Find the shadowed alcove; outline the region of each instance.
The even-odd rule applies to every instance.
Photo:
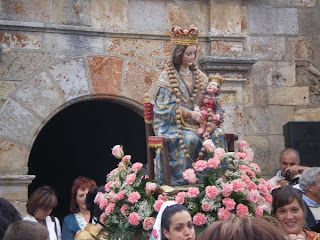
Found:
[[[44,185],[48,185],[52,187],[56,190],[58,197],[58,206],[52,214],[58,216],[61,221],[65,215],[69,214],[69,205],[72,182],[76,177],[81,176],[91,177],[96,181],[98,185],[104,185],[106,174],[117,166],[118,160],[113,157],[111,153],[111,148],[115,145],[119,144],[124,146],[124,153],[132,156],[132,162],[141,162],[146,164],[146,154],[145,129],[143,117],[126,107],[118,104],[100,100],[91,100],[77,103],[76,103],[59,112],[44,126],[35,141],[29,159],[29,175],[37,175],[29,187],[29,196],[37,188]]]

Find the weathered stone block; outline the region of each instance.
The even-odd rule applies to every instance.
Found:
[[[93,0],[89,2],[91,2],[90,9],[91,25],[96,28],[100,28],[115,32],[128,30],[129,19],[128,10],[129,12],[128,4],[128,0]]]
[[[268,60],[281,60],[285,53],[285,38],[283,37],[248,37],[247,40],[248,50],[253,58]]]
[[[20,105],[19,103],[12,99],[9,99],[3,106],[0,110],[0,135],[9,138],[7,139],[12,139],[18,142],[23,143],[23,145],[29,145],[31,140],[33,138],[34,134],[42,122],[31,113]]]
[[[317,8],[303,8],[299,9],[299,22],[300,34],[305,36],[308,35],[315,36],[320,34],[320,26],[319,24],[320,20],[319,7],[315,7]]]
[[[309,88],[307,87],[284,87],[282,88],[268,88],[269,102],[269,104],[282,105],[305,105],[309,103]]]
[[[4,100],[8,99],[11,94],[21,82],[17,81],[0,81],[0,99]]]
[[[127,64],[124,78],[121,90],[120,95],[127,97],[141,103],[142,105],[144,95],[149,92],[149,90],[152,84],[153,83],[158,80],[159,74],[159,73],[143,65],[139,65],[138,63],[129,61]]]
[[[46,72],[42,72],[21,86],[21,87],[16,93],[15,91],[15,96],[22,102],[23,102],[41,117],[46,118],[50,114],[58,107],[63,104],[63,100]]]
[[[320,121],[320,108],[309,108],[305,109],[300,109],[295,112],[295,121]]]
[[[267,105],[268,103],[268,96],[267,92],[264,88],[254,87],[246,87],[244,89],[242,97],[243,97],[243,102],[248,104],[261,105]]]
[[[290,121],[293,121],[294,119],[294,107],[290,106],[269,106],[269,133],[272,134],[276,134],[280,135],[283,134],[283,125]]]
[[[274,176],[279,169],[279,163],[280,155],[281,151],[285,149],[285,143],[283,134],[279,135],[269,135],[269,144],[270,142],[269,148],[270,146],[269,154],[268,167],[266,171],[266,174],[270,174],[269,175],[270,178]]]
[[[266,107],[253,106],[249,106],[247,107],[246,108],[246,114],[245,118],[247,123],[245,127],[245,131],[246,135],[256,135],[256,134],[260,135],[264,134],[268,134],[269,130],[269,125],[267,124],[269,120],[268,112],[268,108]]]
[[[101,94],[105,94],[118,95],[119,93],[121,80],[122,78],[122,71],[124,59],[115,57],[95,56],[97,57],[88,57],[88,62],[91,79],[93,93],[98,94],[103,93]]]
[[[312,49],[311,40],[309,37],[298,37],[294,38],[288,38],[287,43],[287,51],[286,58],[289,60],[308,60],[312,58],[313,53]]]
[[[314,7],[315,5],[316,0],[298,0],[300,1],[294,0],[269,0],[269,1],[273,6],[278,7]]]
[[[153,57],[160,57],[161,43],[162,42],[154,40],[150,41],[150,40],[128,39],[108,39],[106,44],[107,46],[107,51],[112,54],[116,54],[124,56],[127,56],[150,64],[151,66]]]
[[[87,54],[95,54],[99,55],[104,53],[105,51],[103,38],[99,37],[80,35],[70,35],[54,33],[45,34],[46,42],[46,46],[48,49],[52,49],[55,54],[55,58],[60,59],[64,59],[68,57],[83,56]]]
[[[47,52],[29,52],[11,51],[9,55],[2,55],[2,60],[0,66],[0,80],[18,80],[16,79],[22,80],[27,78],[31,75],[33,71],[41,69],[44,66],[48,64],[51,60],[51,54]]]
[[[298,34],[299,29],[298,20],[298,13],[296,8],[275,8],[262,6],[260,7],[253,6],[248,8],[248,13],[249,17],[248,24],[248,30],[250,33],[273,34]]]
[[[55,7],[55,22],[59,24],[76,25],[90,26],[89,18],[90,16],[90,1],[72,0],[74,1],[54,1]]]
[[[83,58],[73,59],[68,61],[64,61],[60,62],[53,66],[49,67],[49,71],[57,82],[61,90],[65,97],[66,101],[69,101],[74,98],[84,95],[90,94],[89,84],[90,85],[88,78],[87,80],[87,75],[85,66],[85,62]]]
[[[240,135],[242,135],[244,132],[245,119],[244,108],[242,105],[234,105],[226,104],[224,105],[225,111],[225,116],[223,126],[224,131],[230,133],[234,133]]]
[[[166,15],[165,12],[166,11],[165,6],[165,2],[161,1],[147,1],[137,0],[135,1],[129,1],[129,6],[130,14],[129,21],[131,29],[142,30],[157,31],[161,31],[165,30]]]
[[[241,41],[233,41],[235,42],[227,41],[212,41],[210,45],[210,50],[208,51],[212,54],[210,55],[219,56],[224,56],[237,57],[242,55],[243,53],[243,42]]]
[[[41,33],[33,32],[35,33],[27,32],[0,32],[0,43],[3,47],[4,48],[14,48],[35,49],[40,49],[41,47]]]

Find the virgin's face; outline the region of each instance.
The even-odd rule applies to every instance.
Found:
[[[295,199],[292,203],[284,206],[277,209],[276,213],[276,217],[282,226],[286,231],[289,234],[298,234],[302,232],[303,231],[304,215],[303,211],[299,204],[297,200]]]
[[[189,212],[185,211],[181,211],[174,214],[171,218],[171,223],[169,227],[169,231],[163,229],[163,232],[167,239],[174,240],[195,240],[195,232],[191,216],[190,216]]]
[[[188,46],[185,51],[183,55],[182,62],[181,66],[182,65],[186,67],[190,67],[193,64],[195,60],[196,54],[197,51],[196,46]]]
[[[85,201],[86,196],[89,190],[88,188],[84,190],[83,191],[80,187],[77,191],[76,198],[76,200],[78,204],[80,211],[83,210],[87,210],[86,206]]]

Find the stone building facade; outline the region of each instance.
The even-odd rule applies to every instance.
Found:
[[[101,0],[84,1],[80,0],[18,0],[12,1],[2,0],[0,4],[0,125],[0,195],[12,201],[22,212],[27,198],[27,187],[34,177],[28,174],[28,160],[34,141],[41,130],[54,115],[63,109],[80,101],[100,98],[121,104],[142,115],[143,97],[153,85],[170,55],[170,39],[168,31],[173,26],[187,27],[191,24],[197,25],[201,33],[198,55],[199,67],[208,74],[221,73],[225,79],[222,88],[222,95],[226,112],[224,131],[238,134],[240,139],[248,141],[255,152],[256,158],[265,176],[271,176],[277,168],[278,153],[284,148],[283,125],[289,121],[301,120],[320,121],[320,89],[319,84],[320,52],[320,3],[316,0]]]

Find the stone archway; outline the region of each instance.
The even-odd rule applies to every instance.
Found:
[[[28,194],[27,187],[35,176],[28,175],[28,163],[31,150],[35,140],[41,130],[52,117],[60,111],[77,102],[89,99],[99,99],[104,98],[111,102],[121,104],[136,112],[142,116],[143,97],[159,74],[159,70],[143,63],[127,57],[111,56],[84,56],[67,59],[62,60],[49,65],[33,73],[34,74],[20,85],[0,109],[0,145],[2,150],[0,152],[1,163],[0,170],[0,192],[2,196],[14,202],[18,209],[23,213],[25,212],[25,204]]]

